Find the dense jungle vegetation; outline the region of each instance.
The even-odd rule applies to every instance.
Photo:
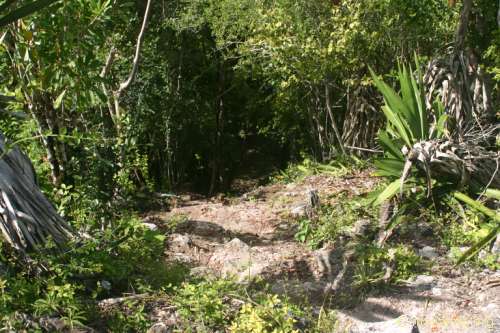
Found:
[[[164,260],[169,236],[187,217],[176,216],[159,226],[146,225],[141,218],[151,211],[173,210],[182,196],[231,199],[266,183],[291,183],[307,176],[327,174],[346,178],[357,172],[367,172],[378,181],[368,193],[336,197],[340,203],[317,206],[313,197],[305,216],[291,219],[294,241],[315,250],[330,242],[335,243],[344,231],[362,218],[371,220],[369,242],[354,246],[359,265],[354,286],[365,293],[375,286],[397,284],[426,268],[412,249],[411,232],[405,229],[412,221],[424,222],[433,229],[438,243],[457,252],[453,263],[498,270],[500,256],[491,249],[500,231],[499,113],[500,99],[500,3],[495,0],[142,0],[0,0],[0,325],[7,331],[74,331],[146,332],[152,324],[149,314],[154,304],[169,304],[181,319],[175,329],[180,332],[335,332],[335,309],[323,307],[318,312],[267,291],[260,280],[243,288],[233,279],[192,277],[186,265]],[[102,300],[117,300],[118,307],[102,310]]]

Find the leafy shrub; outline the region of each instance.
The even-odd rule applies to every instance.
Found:
[[[367,288],[374,284],[381,282],[385,282],[396,283],[404,281],[415,275],[421,268],[420,257],[411,249],[403,245],[399,245],[392,248],[382,248],[372,245],[366,245],[360,244],[357,249],[358,257],[355,272],[355,285],[360,288]],[[394,269],[389,281],[383,281],[387,265],[392,265]]]
[[[243,305],[237,317],[230,327],[230,332],[237,333],[298,333],[299,331],[295,325],[297,321],[296,317],[302,315],[300,311],[294,306],[281,300],[275,295],[269,295],[258,303],[248,303]]]
[[[99,312],[94,305],[96,300],[122,294],[126,292],[145,292],[167,288],[183,281],[187,271],[186,267],[173,265],[171,270],[163,260],[164,246],[164,236],[143,226],[139,218],[129,217],[114,221],[110,230],[94,234],[94,238],[72,244],[64,252],[54,251],[54,244],[49,241],[45,249],[33,256],[28,269],[18,261],[12,260],[8,250],[2,252],[6,273],[0,281],[0,319],[0,325],[16,327],[15,313],[32,313],[38,316],[56,316],[66,321],[68,325],[74,326],[97,319]],[[127,331],[135,332],[137,327],[145,327],[145,321],[141,319],[141,311],[134,311],[123,317],[117,313],[113,316],[112,324],[116,327],[116,332]],[[130,305],[130,309],[140,309],[140,305]],[[38,267],[46,267],[47,271],[36,271]]]
[[[285,183],[289,183],[297,181],[309,176],[319,174],[326,174],[335,177],[341,177],[353,173],[353,171],[363,169],[367,167],[368,163],[354,156],[344,157],[340,157],[327,163],[320,163],[307,158],[302,161],[303,162],[291,164],[284,170],[279,172],[271,177],[272,182]]]
[[[228,294],[238,294],[241,287],[236,285],[232,280],[208,280],[195,283],[185,283],[175,290],[174,304],[177,306],[178,312],[185,322],[185,326],[196,331],[214,331],[216,328],[223,328],[225,323],[229,322],[233,315],[233,310],[229,303]]]
[[[130,301],[125,304],[126,309],[115,309],[109,317],[107,325],[109,332],[117,332],[115,333],[128,332],[132,333],[135,332],[144,332],[151,326],[151,322],[147,318],[144,305],[134,301]]]
[[[322,244],[329,241],[335,241],[339,235],[347,232],[357,220],[364,218],[374,219],[376,215],[375,209],[365,204],[365,199],[361,197],[350,198],[346,195],[341,193],[336,196],[336,203],[329,205],[324,205],[321,209],[317,217],[310,219],[300,219],[298,230],[294,237],[298,242],[306,243],[314,249],[321,247]]]

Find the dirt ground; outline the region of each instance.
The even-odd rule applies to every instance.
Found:
[[[330,293],[331,277],[326,275],[319,259],[321,251],[313,251],[305,245],[294,241],[297,221],[292,217],[307,204],[308,194],[312,189],[318,192],[322,204],[336,200],[336,194],[343,192],[349,197],[369,192],[379,182],[367,171],[361,171],[341,178],[324,175],[314,175],[292,184],[275,184],[258,187],[238,197],[219,197],[215,199],[192,199],[187,196],[177,202],[177,206],[168,212],[149,213],[145,220],[160,226],[173,220],[183,220],[169,239],[169,249],[167,254],[170,259],[184,262],[191,266],[193,274],[235,275],[242,283],[257,277],[265,279],[272,287],[273,291],[286,294],[292,298],[303,298],[318,307],[326,304],[326,300],[336,296]],[[450,266],[422,276],[405,286],[379,290],[353,303],[352,307],[338,309],[339,332],[390,332],[380,325],[405,315],[415,319],[421,332],[428,333],[500,332],[500,274],[492,271],[471,272]]]

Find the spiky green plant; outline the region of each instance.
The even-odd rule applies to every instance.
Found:
[[[488,167],[498,156],[493,152],[489,152],[473,143],[451,141],[452,133],[445,133],[447,116],[441,103],[437,100],[431,109],[426,107],[423,83],[417,60],[416,71],[404,65],[398,66],[397,76],[400,88],[399,94],[370,70],[376,87],[383,94],[385,105],[381,108],[387,120],[387,128],[379,132],[378,138],[384,152],[384,157],[376,161],[379,175],[394,179],[375,199],[375,204],[380,204],[393,198],[399,192],[403,195],[405,182],[412,175],[413,185],[427,187],[427,197],[431,196],[432,184],[444,185],[443,179],[433,179],[432,174],[455,176],[454,188],[442,186],[445,190],[443,194],[450,194],[456,199],[466,204],[472,209],[483,213],[494,225],[492,231],[463,255],[459,262],[470,258],[491,242],[500,232],[500,221],[499,214],[463,193],[456,191],[468,184],[474,189],[498,185],[500,180],[495,170]],[[498,191],[487,190],[487,195],[498,195]],[[400,215],[409,204],[401,204]],[[394,227],[395,218],[387,227]],[[413,168],[417,163],[420,170]],[[417,171],[423,171],[423,175]]]
[[[383,95],[385,104],[382,109],[387,121],[387,126],[385,130],[379,130],[378,139],[384,151],[384,157],[375,162],[379,175],[395,179],[377,199],[375,203],[380,203],[391,198],[401,190],[412,166],[410,156],[405,156],[404,152],[409,152],[417,143],[442,138],[444,134],[444,124],[447,119],[442,106],[438,101],[434,106],[433,110],[428,110],[426,106],[422,78],[417,60],[416,65],[416,79],[411,66],[399,65],[397,76],[401,90],[399,94],[379,77],[370,69],[375,85]]]

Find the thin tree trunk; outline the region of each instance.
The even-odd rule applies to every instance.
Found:
[[[455,39],[455,52],[460,52],[463,50],[465,43],[465,38],[467,34],[470,15],[473,3],[473,0],[463,0],[463,5],[460,18],[459,24],[457,28]]]
[[[335,135],[338,142],[343,155],[347,154],[346,153],[341,135],[340,134],[338,127],[331,108],[330,97],[330,90],[328,82],[326,82],[325,85],[325,102],[327,111],[330,118]]]
[[[222,182],[222,176],[223,170],[221,154],[222,137],[224,129],[224,101],[225,79],[225,67],[224,60],[221,60],[221,63],[219,64],[218,77],[218,87],[216,103],[216,128],[215,139],[214,154],[212,164],[212,172],[209,193],[212,196],[218,188]]]

